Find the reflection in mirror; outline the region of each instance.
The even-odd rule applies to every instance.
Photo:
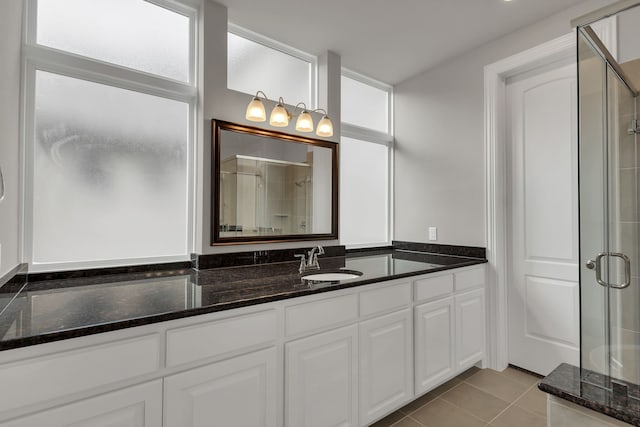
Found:
[[[212,209],[213,213],[212,244],[319,239],[337,239],[337,145],[329,142],[219,121],[213,121],[214,149],[213,154],[214,173]]]
[[[1,167],[0,168],[0,200],[1,202],[4,198],[5,194],[5,187],[4,180]]]

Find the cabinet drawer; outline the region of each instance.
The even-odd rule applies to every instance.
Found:
[[[229,318],[171,330],[167,331],[167,366],[170,367],[203,359],[218,356],[256,346],[273,342],[277,337],[277,315],[275,309],[252,314]]]
[[[58,407],[6,422],[0,422],[0,427],[32,427],[36,426],[57,427],[82,426],[86,427],[113,426],[162,427],[162,380],[158,379],[152,382],[141,384]]]
[[[288,336],[296,335],[302,333],[330,327],[336,325],[358,318],[358,294],[350,294],[343,296],[287,307],[285,312],[286,334]]]
[[[485,269],[484,265],[479,267],[455,273],[455,288],[456,292],[467,289],[483,286],[485,283]]]
[[[360,293],[360,316],[366,316],[377,313],[388,311],[406,306],[411,303],[411,285],[408,281],[407,283],[400,283],[382,288]]]
[[[453,274],[447,274],[439,276],[421,279],[414,282],[415,286],[415,291],[416,301],[420,301],[429,299],[440,296],[447,295],[453,292],[454,285]]]
[[[95,388],[151,373],[159,369],[160,361],[160,335],[155,334],[122,341],[88,347],[78,350],[68,351],[7,364],[0,367],[0,382],[2,389],[11,391],[3,394],[0,400],[0,412],[35,404],[77,393],[85,392]]]

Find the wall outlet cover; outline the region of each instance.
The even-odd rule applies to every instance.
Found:
[[[429,227],[428,230],[429,236],[429,240],[432,241],[436,241],[437,239],[437,228],[435,227]]]

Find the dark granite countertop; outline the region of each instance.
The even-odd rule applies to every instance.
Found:
[[[617,419],[635,426],[640,426],[640,400],[634,397],[640,396],[640,386],[619,381],[619,383],[627,385],[629,397],[614,394],[601,386],[609,382],[609,377],[590,371],[585,371],[583,379],[579,367],[563,363],[542,380],[538,386],[540,390],[597,412]]]
[[[361,271],[363,275],[355,279],[320,284],[303,281],[298,271],[299,262],[288,262],[206,270],[180,269],[125,273],[28,282],[20,286],[4,286],[0,288],[0,299],[6,302],[0,306],[0,350],[10,349],[208,313],[406,277],[484,263],[485,259],[449,256],[390,249],[355,252],[345,256],[328,258],[320,257],[321,272],[344,269]]]

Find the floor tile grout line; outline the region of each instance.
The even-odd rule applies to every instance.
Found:
[[[524,384],[526,383],[517,380],[503,373],[506,369],[502,371],[494,371],[495,373],[518,383],[522,385],[528,386],[530,384]],[[538,378],[533,375],[517,370],[515,370],[531,376],[535,378],[536,378],[535,383],[537,383],[542,380],[542,377]]]
[[[461,385],[464,381],[460,381],[460,382],[456,384],[450,388],[438,394],[432,399],[415,409],[408,413],[404,414],[407,418],[408,417],[420,409],[427,405],[431,403],[442,396],[444,394],[452,390]],[[426,396],[429,392],[427,392],[422,396]],[[442,384],[442,385],[447,383],[446,382]]]
[[[544,417],[541,415],[533,411],[516,404],[516,402],[520,400],[524,395],[523,395],[516,399],[513,403],[513,405],[526,412],[533,415],[538,417],[545,418],[546,420],[547,416],[545,415]],[[534,387],[537,388],[538,383],[534,384],[530,389],[529,388],[525,394],[532,390]]]
[[[393,427],[398,425],[399,423],[408,418],[415,422],[417,422],[421,427],[425,427],[424,424],[423,424],[409,415],[406,415],[399,420],[391,424],[390,427]]]
[[[476,419],[484,423],[488,422],[484,420],[478,416],[466,409],[461,407],[458,405],[445,399],[440,396],[435,399],[441,398],[440,399],[449,404],[453,406],[458,410],[463,412]]]
[[[473,384],[464,382],[473,388],[482,392],[490,395],[490,396],[500,400],[506,403],[510,404],[513,402],[510,402],[492,393]],[[516,399],[517,400],[523,395],[519,395]],[[525,393],[530,389],[526,389],[524,393]]]
[[[419,425],[423,427],[427,427],[425,425],[420,422],[420,421],[414,418],[409,415],[409,416],[406,417],[409,418],[415,422]],[[429,403],[431,403],[430,401]],[[436,398],[437,400],[437,397]]]
[[[502,378],[507,379],[509,382],[514,383],[521,386],[529,387],[532,385],[530,384],[526,384],[523,382],[514,379],[506,375],[505,375],[498,371],[494,371],[489,369],[489,371],[498,375]],[[470,379],[477,374],[475,374],[462,381],[465,382]],[[537,379],[536,380],[534,384],[536,384],[541,380]],[[468,383],[472,386],[474,384]],[[479,372],[483,372],[485,371],[481,371]]]
[[[532,389],[537,386],[537,383],[527,389],[504,409],[488,422],[489,425],[509,409],[510,407],[515,406],[515,402],[518,400]],[[526,411],[526,412],[531,413],[530,411],[525,410],[525,409],[518,406],[518,408],[519,408]],[[533,414],[537,416],[539,415],[535,414]]]
[[[513,403],[517,400],[524,396],[527,392],[529,392],[535,385],[536,387],[539,381],[537,379],[534,384],[530,386],[520,382],[514,380],[505,376],[502,378],[506,378],[513,382],[517,383],[519,385],[528,387],[512,402],[507,401],[501,397],[493,393],[467,381],[468,380],[462,380],[462,382],[476,389],[486,393],[507,403]],[[472,376],[467,379],[472,379],[473,375]],[[498,374],[500,372],[494,371]]]
[[[409,412],[402,412],[399,408],[398,411],[403,416],[398,420],[389,426],[394,427],[407,418],[416,423],[422,427],[426,427],[420,421],[413,416],[417,411],[434,402],[439,399],[453,406],[458,410],[481,422],[486,423],[484,427],[492,427],[491,424],[513,406],[518,408],[533,416],[540,418],[546,418],[536,412],[516,404],[516,402],[520,401],[525,395],[538,386],[540,379],[536,378],[534,383],[530,385],[515,379],[498,371],[490,371],[496,374],[512,383],[527,387],[524,391],[517,396],[511,403],[487,390],[473,384],[468,381],[479,373],[484,372],[484,370],[478,370],[464,379],[455,377],[448,381],[435,388],[437,388],[457,378],[458,382],[449,388],[437,394],[431,399]],[[442,397],[446,394],[462,385],[465,384],[479,391],[483,392],[508,404],[505,408],[489,421],[485,421],[471,412]],[[422,395],[421,398],[434,391],[435,389]]]

